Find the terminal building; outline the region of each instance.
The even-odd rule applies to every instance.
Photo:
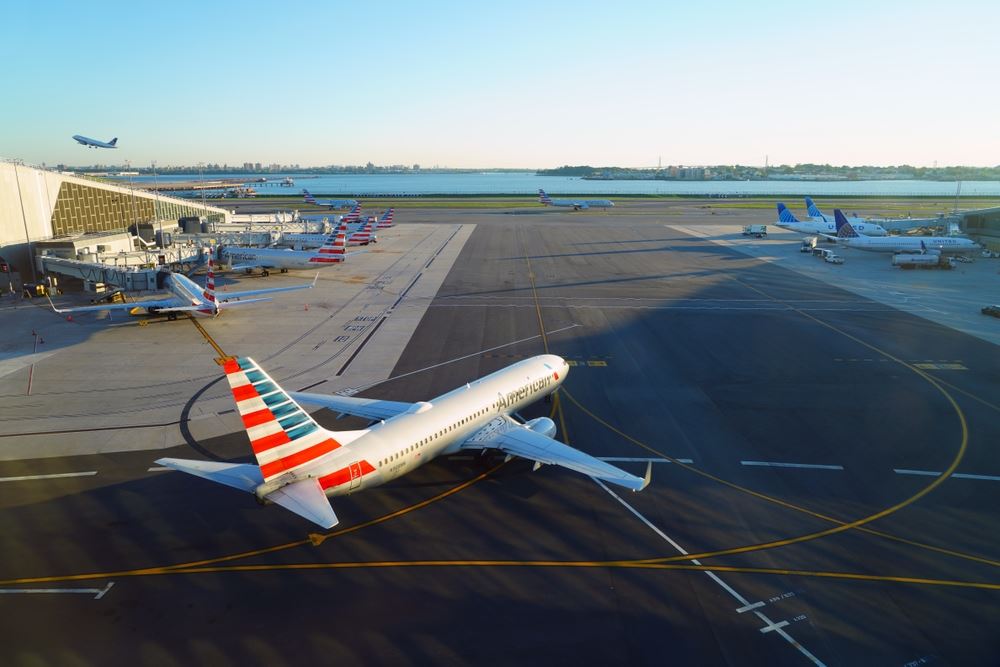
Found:
[[[10,162],[0,162],[0,287],[0,291],[19,290],[21,283],[38,279],[34,263],[35,244],[56,239],[80,238],[89,235],[107,237],[153,223],[175,228],[180,218],[197,217],[220,223],[229,222],[231,213],[224,209],[121,185]]]
[[[968,211],[960,214],[960,229],[985,248],[995,253],[1000,253],[1000,208],[991,208]]]

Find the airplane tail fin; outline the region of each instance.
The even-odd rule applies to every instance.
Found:
[[[390,208],[377,220],[377,227],[382,228],[388,228],[394,226],[393,218],[394,214],[394,208]]]
[[[546,194],[544,190],[540,188],[538,192],[539,192],[539,201],[544,205],[552,205],[552,199]]]
[[[339,229],[329,236],[324,244],[310,260],[311,262],[322,263],[334,263],[344,261],[346,257],[346,233]]]
[[[316,199],[307,189],[303,189],[302,191],[304,198],[305,203],[316,204]]]
[[[264,482],[300,468],[364,435],[367,431],[331,431],[322,427],[296,402],[250,357],[229,358],[223,367]]]
[[[355,222],[360,218],[361,203],[357,202],[351,209],[342,219],[343,222]]]
[[[805,202],[807,206],[808,215],[814,218],[822,218],[824,217],[822,213],[815,204],[813,200],[809,197],[805,197]]]
[[[207,260],[207,267],[206,286],[203,292],[203,297],[212,304],[213,310],[217,316],[219,312],[219,304],[216,296],[215,287],[215,281],[214,264],[212,252],[209,250]]]
[[[781,202],[777,203],[778,221],[782,223],[797,223],[799,221],[789,209]]]
[[[857,238],[860,236],[846,218],[840,209],[835,209],[834,211],[837,233],[838,238]]]
[[[320,477],[296,477],[295,473],[365,434],[366,430],[333,432],[320,426],[265,372],[249,357],[227,359],[224,368],[235,402],[258,465],[181,460],[165,458],[158,460],[159,464],[252,493],[263,499],[277,504],[326,528],[336,525],[338,520],[325,494],[327,488],[355,480],[375,469],[365,461],[353,463],[344,468]],[[281,483],[286,475],[290,481],[286,484]]]
[[[115,138],[114,138],[108,142],[109,145],[113,147],[115,146],[118,139],[116,136]]]

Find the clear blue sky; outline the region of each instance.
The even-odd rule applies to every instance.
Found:
[[[130,2],[17,2],[5,6],[0,35],[6,53],[0,109],[0,156],[47,164],[131,160],[134,165],[262,162],[310,165],[374,163],[482,167],[546,167],[567,164],[653,166],[661,155],[664,164],[762,164],[766,154],[772,163],[1000,165],[1000,2],[687,2],[446,2]],[[120,149],[101,153],[76,145],[69,137],[77,133],[105,140],[118,135]]]

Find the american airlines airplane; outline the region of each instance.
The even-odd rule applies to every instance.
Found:
[[[116,149],[117,136],[108,142],[103,142],[80,135],[73,135],[72,138],[82,145],[84,145],[90,148],[95,148]]]
[[[326,497],[345,495],[376,487],[412,471],[437,457],[465,450],[493,449],[535,461],[535,470],[545,463],[559,466],[640,492],[651,482],[651,463],[647,465],[645,477],[638,477],[553,439],[557,427],[550,418],[540,417],[522,424],[510,416],[520,409],[552,393],[565,379],[569,366],[561,357],[546,354],[524,360],[426,402],[409,403],[333,395],[286,392],[250,358],[231,358],[223,366],[257,464],[161,458],[155,463],[254,494],[261,503],[275,503],[327,529],[340,522]],[[378,421],[361,430],[332,431],[322,427],[299,405],[299,401]]]
[[[364,251],[346,252],[346,234],[336,232],[327,237],[326,243],[317,250],[306,250],[298,251],[290,249],[270,248],[255,248],[235,246],[220,246],[218,253],[219,261],[227,264],[229,270],[249,272],[257,268],[261,269],[264,276],[269,275],[269,269],[278,269],[283,273],[289,270],[318,268],[345,261],[346,257]]]
[[[907,236],[893,236],[882,238],[873,238],[859,234],[839,209],[834,210],[838,232],[836,236],[823,235],[835,240],[845,247],[877,252],[951,254],[971,252],[981,247],[968,238],[950,237]]]
[[[784,204],[779,202],[777,206],[778,218],[775,225],[783,229],[805,234],[819,234],[829,237],[837,233],[837,226],[835,222],[813,218],[807,221],[800,221],[795,216]],[[860,232],[868,236],[874,237],[887,235],[886,230],[877,224],[862,221],[855,224],[855,228]]]
[[[220,296],[215,290],[215,280],[213,262],[209,254],[206,286],[203,290],[192,280],[181,274],[164,271],[159,274],[157,282],[173,294],[168,298],[125,303],[111,303],[102,305],[59,309],[49,302],[56,313],[76,313],[119,310],[135,311],[140,308],[150,315],[166,313],[169,320],[176,320],[179,312],[190,312],[195,315],[217,317],[226,309],[262,301],[270,301],[271,297],[257,298],[247,298],[265,294],[313,288],[318,278],[318,273],[311,284],[269,288],[236,292],[228,292]]]
[[[358,204],[357,200],[351,199],[317,200],[307,189],[303,189],[302,192],[306,203],[321,206],[326,206],[332,209],[347,208],[352,207]]]
[[[346,223],[341,222],[336,228],[335,232],[343,232],[346,236],[346,245],[350,247],[366,245],[370,243],[377,243],[377,236],[374,229],[376,223],[371,218],[362,226],[351,232]],[[281,244],[289,244],[304,248],[311,248],[323,246],[327,241],[329,234],[294,233],[283,233],[280,240]]]
[[[543,189],[539,189],[539,202],[546,206],[567,207],[571,207],[575,210],[581,210],[596,207],[604,208],[613,207],[614,203],[608,200],[569,200],[561,199],[553,200],[545,193]]]

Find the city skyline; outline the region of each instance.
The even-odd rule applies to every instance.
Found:
[[[21,58],[10,67],[8,104],[0,108],[0,156],[38,164],[192,165],[198,162],[324,165],[402,164],[462,168],[552,168],[567,164],[640,168],[667,165],[784,164],[994,166],[1000,163],[1000,93],[987,83],[1000,64],[991,33],[1000,9],[986,2],[839,4],[834,8],[774,2],[750,6],[728,1],[708,8],[637,2],[616,6],[612,15],[602,3],[470,5],[441,3],[330,7],[291,2],[274,11],[226,2],[207,5],[184,2],[149,7],[120,2],[56,4],[12,6],[0,34]],[[72,134],[119,141],[115,150],[88,149],[73,142]]]

